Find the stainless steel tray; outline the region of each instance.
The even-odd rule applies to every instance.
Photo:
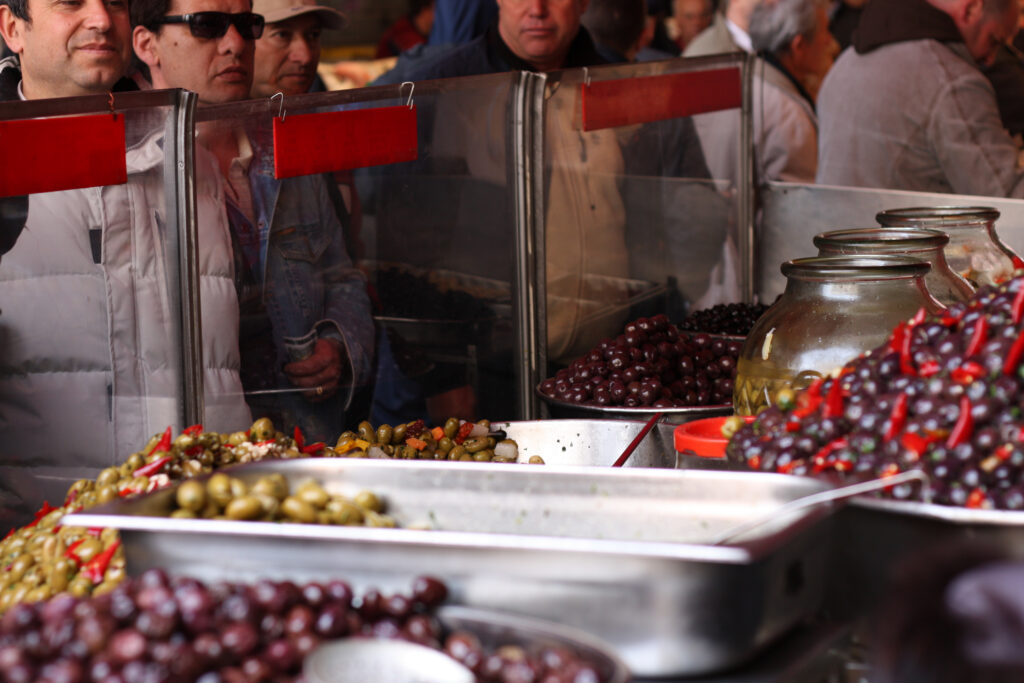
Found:
[[[433,530],[332,527],[216,520],[184,520],[144,516],[168,512],[175,492],[171,488],[134,500],[123,500],[66,517],[64,524],[121,529],[129,573],[137,574],[155,566],[209,580],[265,577],[308,580],[344,577],[360,589],[404,590],[413,575],[425,573],[442,577],[450,586],[453,603],[519,613],[578,627],[612,644],[636,675],[702,674],[738,664],[818,608],[826,575],[830,517],[821,509],[795,513],[763,527],[757,535],[731,547],[706,545],[721,532],[754,516],[769,514],[787,501],[823,489],[820,482],[785,475],[641,469],[538,467],[468,463],[382,462],[333,459],[258,462],[232,468],[232,475],[251,481],[266,473],[281,472],[293,482],[315,477],[330,491],[349,495],[370,488],[385,499],[389,513],[404,527],[427,523]]]
[[[520,463],[528,462],[530,456],[537,455],[542,457],[547,465],[564,466],[611,466],[644,426],[645,422],[584,419],[570,420],[555,420],[492,422],[492,428],[504,430],[518,445]],[[623,467],[674,468],[677,464],[673,438],[674,424],[659,423],[636,448]]]
[[[659,411],[664,414],[664,421],[671,424],[679,424],[702,418],[729,415],[733,414],[733,406],[730,404],[657,409],[649,407],[641,408],[631,408],[619,406],[589,406],[567,402],[544,394],[537,386],[535,392],[549,407],[552,418],[576,418],[614,420],[631,420],[644,422]]]

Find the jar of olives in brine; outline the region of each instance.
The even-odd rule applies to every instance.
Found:
[[[879,255],[819,257],[798,259],[784,263],[780,268],[787,279],[785,291],[775,304],[760,318],[748,336],[739,356],[733,399],[736,415],[753,415],[775,402],[781,391],[801,389],[861,354],[883,343],[897,324],[911,318],[922,308],[928,313],[940,312],[944,308],[926,289],[924,278],[931,267],[926,262],[906,256]]]
[[[930,293],[941,303],[946,306],[969,299],[975,290],[965,279],[951,270],[945,259],[943,250],[950,241],[948,235],[936,230],[919,228],[877,228],[838,230],[818,234],[812,239],[821,256],[890,254],[909,256],[928,262],[932,267],[925,277],[925,283]]]
[[[949,235],[950,241],[944,248],[946,260],[952,270],[967,280],[975,289],[983,285],[998,284],[1009,279],[1016,268],[1024,266],[1019,256],[999,239],[995,229],[995,222],[1000,216],[999,211],[991,207],[975,207],[940,206],[936,207],[915,207],[885,210],[876,215],[876,221],[884,227],[913,227],[939,230]]]

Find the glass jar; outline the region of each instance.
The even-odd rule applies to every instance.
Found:
[[[927,290],[924,279],[930,268],[929,263],[906,256],[878,255],[874,256],[839,256],[796,259],[782,264],[781,269],[787,280],[785,291],[772,307],[760,318],[748,336],[739,356],[733,401],[736,415],[753,415],[774,402],[778,392],[784,388],[801,389],[861,354],[885,342],[897,324],[914,316],[922,307],[930,314],[945,309]]]
[[[975,290],[966,280],[951,270],[945,259],[943,250],[950,238],[940,231],[920,228],[869,228],[863,229],[837,230],[818,234],[812,239],[819,250],[819,256],[892,254],[910,256],[930,263],[931,269],[925,277],[925,283],[930,293],[941,303],[946,306],[969,299]]]
[[[941,206],[937,207],[916,207],[886,210],[876,214],[876,222],[885,227],[914,227],[935,229],[946,233],[950,238],[950,242],[944,249],[947,262],[952,270],[962,276],[975,287],[1003,282],[1011,277],[1015,268],[1024,267],[1024,261],[1000,240],[995,230],[995,222],[1000,215],[999,211],[991,207],[969,206],[965,207]]]

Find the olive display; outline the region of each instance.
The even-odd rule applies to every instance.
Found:
[[[443,426],[428,428],[422,419],[395,426],[385,424],[375,427],[367,421],[360,422],[355,432],[349,431],[342,433],[332,451],[333,455],[345,457],[391,459],[443,460],[475,462],[518,463],[518,444],[500,431],[492,431],[489,420],[481,420],[475,423],[448,417]],[[531,456],[528,464],[544,464],[543,457]]]
[[[175,492],[175,509],[170,512],[170,517],[192,519],[201,518],[258,521],[275,521],[314,524],[380,527],[396,527],[394,519],[384,514],[382,501],[371,491],[360,491],[351,500],[340,495],[330,494],[317,482],[312,479],[299,483],[292,491],[285,476],[279,473],[263,476],[250,486],[241,480],[219,471],[204,483],[191,479],[180,484]]]
[[[478,639],[470,632],[446,633],[433,613],[449,593],[444,583],[434,577],[417,577],[409,594],[385,595],[370,589],[357,600],[346,581],[300,584],[262,580],[250,585],[222,582],[207,584],[188,577],[169,578],[162,570],[149,570],[137,578],[126,580],[105,595],[81,598],[65,593],[46,603],[16,605],[0,619],[0,674],[4,681],[134,681],[223,683],[300,680],[303,658],[322,642],[347,637],[398,638],[440,649],[472,668],[480,681],[541,680],[540,674],[553,674],[555,680],[600,681],[597,669],[562,647],[546,647],[534,653],[515,646],[504,646],[491,653],[480,647]],[[538,674],[533,678],[510,677],[525,670]]]
[[[737,359],[743,343],[737,340],[717,338],[705,333],[683,333],[670,323],[666,315],[658,315],[650,318],[640,318],[625,325],[623,333],[615,339],[605,339],[583,357],[572,362],[570,367],[558,371],[555,377],[544,380],[540,386],[541,393],[560,400],[583,405],[667,408],[729,404],[732,397]]]
[[[703,332],[713,334],[745,336],[749,334],[754,325],[769,307],[763,304],[729,303],[715,305],[710,308],[698,310],[691,313],[678,324],[679,330],[684,331]]]
[[[808,475],[826,473],[884,476],[909,469],[921,469],[929,476],[929,484],[896,486],[884,494],[895,499],[916,499],[947,505],[1006,510],[1024,510],[1024,294],[1024,275],[1012,280],[980,288],[969,301],[954,304],[943,313],[930,316],[921,313],[896,327],[887,343],[845,365],[835,376],[819,379],[804,391],[779,393],[778,404],[761,412],[753,422],[740,428],[729,442],[727,456],[761,470]]]

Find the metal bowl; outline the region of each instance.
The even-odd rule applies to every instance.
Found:
[[[641,408],[632,408],[621,406],[596,406],[576,404],[561,400],[543,393],[538,385],[535,389],[536,394],[548,405],[552,418],[565,419],[585,419],[634,420],[645,421],[658,412],[664,413],[663,421],[672,424],[680,424],[701,418],[732,415],[733,411],[733,404],[664,408],[645,407]]]
[[[485,649],[492,650],[505,645],[513,645],[528,649],[555,646],[565,648],[596,668],[602,681],[609,683],[625,683],[631,680],[629,669],[616,652],[604,641],[578,629],[543,620],[496,611],[456,606],[450,606],[439,609],[438,617],[445,631],[463,630],[471,632],[478,637]]]

